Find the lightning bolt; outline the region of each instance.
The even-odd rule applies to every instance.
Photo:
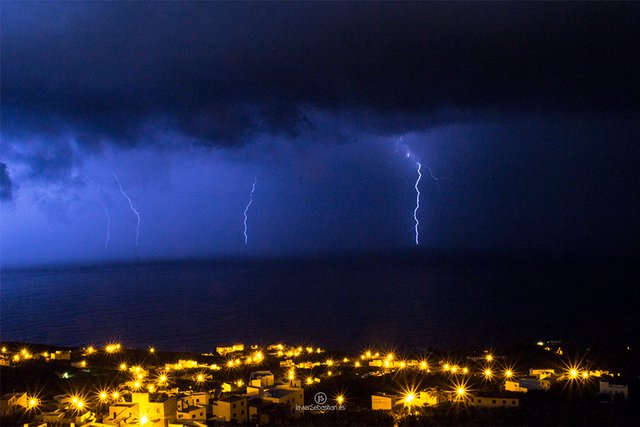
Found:
[[[253,199],[253,195],[254,193],[257,180],[255,177],[254,180],[250,194],[249,202],[245,208],[244,213],[244,232],[245,246],[248,242],[247,225],[247,213],[252,203]]]
[[[417,171],[418,177],[415,183],[416,197],[416,206],[414,210],[415,230],[415,241],[416,245],[419,245],[419,221],[417,217],[417,213],[420,206],[420,193],[418,185],[422,177],[421,170],[422,166],[420,162],[416,162],[417,166]],[[428,167],[427,169],[431,170]]]
[[[401,135],[399,139],[396,142],[396,153],[400,151],[405,158],[416,162],[418,177],[415,183],[416,197],[416,206],[414,210],[415,232],[415,240],[417,246],[419,243],[419,222],[417,215],[420,205],[420,198],[419,183],[422,177],[421,170],[423,166],[416,158],[407,145],[402,143],[404,135]],[[442,198],[442,191],[440,181],[452,181],[449,179],[436,177],[433,173],[432,168],[426,165],[424,167],[428,172],[429,176],[436,184],[438,191],[439,197]]]
[[[120,182],[115,174],[114,173],[114,177],[119,187],[120,191],[123,195],[128,201],[131,209],[134,214],[135,214],[137,218],[136,237],[136,247],[138,246],[139,238],[140,219],[140,215],[138,211],[134,207],[131,199],[124,190]]]
[[[101,203],[102,205],[107,218],[107,228],[106,233],[105,248],[107,250],[110,239],[110,228],[111,218],[108,210],[103,200],[101,198]]]

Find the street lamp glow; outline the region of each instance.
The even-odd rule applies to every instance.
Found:
[[[406,403],[410,405],[413,400],[415,399],[415,394],[412,392],[408,392],[410,393],[407,393],[404,400],[405,402]]]
[[[339,406],[342,406],[345,400],[344,396],[342,395],[338,395],[336,399],[337,402]]]
[[[36,409],[39,404],[39,400],[35,397],[31,397],[29,398],[28,399],[28,408],[29,410],[33,410]]]

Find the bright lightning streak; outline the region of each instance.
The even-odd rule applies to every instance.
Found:
[[[416,206],[414,210],[415,230],[415,242],[417,246],[419,243],[419,222],[417,217],[417,213],[420,206],[420,193],[418,185],[422,177],[421,170],[422,166],[420,162],[416,162],[417,168],[418,177],[415,184],[416,196]]]
[[[247,225],[247,213],[252,203],[253,199],[253,195],[254,193],[257,180],[255,177],[254,180],[250,194],[249,202],[248,203],[244,211],[244,234],[245,244],[249,243],[248,242]]]
[[[107,218],[107,228],[106,233],[105,248],[107,250],[110,239],[110,229],[111,217],[104,201],[101,198],[101,203],[102,205]]]
[[[123,195],[128,201],[131,209],[134,214],[135,214],[137,218],[136,237],[136,248],[138,245],[139,237],[140,219],[140,215],[133,205],[131,198],[127,195],[122,186],[116,175],[114,173],[114,177],[119,187],[120,191]]]

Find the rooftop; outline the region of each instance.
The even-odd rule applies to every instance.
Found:
[[[219,399],[217,400],[224,402],[234,402],[245,399],[245,397],[238,395],[231,395]]]

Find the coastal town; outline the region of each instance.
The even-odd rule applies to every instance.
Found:
[[[316,346],[275,344],[265,346],[238,344],[218,346],[208,354],[168,352],[151,347],[142,349],[116,342],[73,348],[14,343],[3,343],[0,356],[1,426],[143,426],[166,427],[238,424],[243,425],[411,425],[435,422],[446,424],[466,423],[470,420],[493,424],[514,424],[522,417],[535,424],[556,423],[566,417],[579,423],[575,414],[584,414],[586,424],[625,424],[637,419],[637,357],[632,347],[621,348],[617,359],[599,357],[594,349],[577,349],[559,341],[542,341],[514,348],[446,352],[404,353],[397,350],[371,347],[352,354],[327,350]],[[537,412],[541,418],[531,418],[531,412]]]

